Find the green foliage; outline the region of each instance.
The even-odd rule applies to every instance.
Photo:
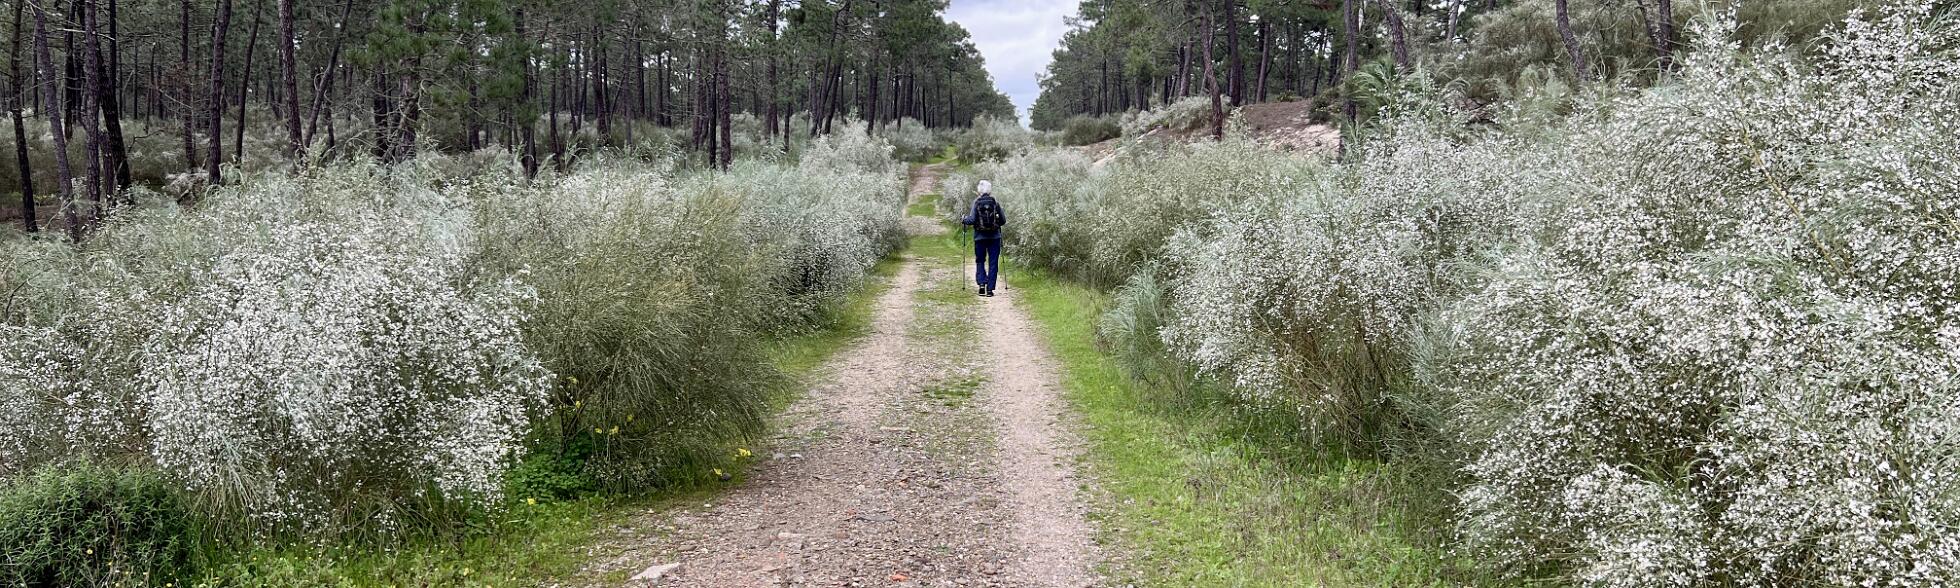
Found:
[[[1065,122],[1061,134],[1062,145],[1072,146],[1089,145],[1122,136],[1123,130],[1118,118],[1111,115],[1102,117],[1076,116]]]
[[[595,436],[580,434],[566,439],[561,445],[536,448],[505,473],[504,493],[514,501],[541,500],[563,501],[588,496],[600,489],[600,483],[585,469],[595,449]]]
[[[983,117],[976,120],[972,126],[961,132],[953,144],[962,159],[968,161],[998,161],[1026,150],[1034,145],[1034,134],[1021,127],[1014,118]]]
[[[1388,463],[1326,451],[1282,414],[1252,411],[1213,385],[1197,385],[1182,376],[1187,368],[1160,360],[1131,363],[1127,330],[1151,328],[1156,287],[1145,274],[1115,296],[1033,271],[1014,270],[1013,281],[1061,364],[1067,397],[1082,413],[1091,457],[1089,467],[1108,495],[1101,527],[1105,543],[1124,556],[1111,566],[1112,581],[1142,586],[1455,586],[1483,584],[1470,561],[1448,552],[1448,513],[1433,506],[1446,503],[1441,483],[1415,463]]]
[[[1212,105],[1208,97],[1189,97],[1155,108],[1125,114],[1122,120],[1123,132],[1125,136],[1136,137],[1160,130],[1176,133],[1191,133],[1210,126],[1212,122]]]
[[[0,487],[0,583],[9,586],[59,586],[160,585],[167,581],[181,581],[190,574],[196,523],[180,491],[148,469],[111,466],[85,460],[45,464],[31,474]]]
[[[1074,153],[1038,153],[978,168],[1019,218],[1007,244],[1013,258],[1098,284],[1126,284],[1102,324],[1119,355],[1175,362],[1199,376],[1193,390],[1219,389],[1254,422],[1278,418],[1308,435],[1273,459],[1334,450],[1381,459],[1429,487],[1404,505],[1454,520],[1453,546],[1500,580],[1608,587],[1768,585],[1948,585],[1960,574],[1958,479],[1941,466],[1955,456],[1951,346],[1954,233],[1944,219],[1956,167],[1952,143],[1960,28],[1934,4],[1915,2],[1856,14],[1815,46],[1745,45],[1739,16],[1698,19],[1679,71],[1647,90],[1562,82],[1556,67],[1528,67],[1514,103],[1466,114],[1420,84],[1411,98],[1385,67],[1350,81],[1381,99],[1381,113],[1349,143],[1350,157],[1338,163],[1302,161],[1233,141],[1165,146],[1091,166]],[[1203,395],[1174,394],[1152,400],[1186,403]],[[954,175],[948,194],[971,180]]]

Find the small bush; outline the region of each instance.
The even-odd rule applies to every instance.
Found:
[[[970,127],[961,132],[955,142],[956,148],[962,158],[971,161],[999,161],[1023,152],[1034,145],[1035,135],[1019,125],[1017,120],[983,116],[975,119]]]
[[[1124,115],[1121,124],[1123,135],[1133,137],[1143,135],[1156,130],[1162,130],[1179,133],[1189,133],[1212,123],[1212,105],[1209,97],[1199,96],[1191,96],[1151,110],[1134,112]]]
[[[928,128],[918,120],[907,117],[899,120],[887,123],[881,128],[880,135],[893,145],[895,158],[902,161],[923,161],[940,154],[951,142],[945,134]]]
[[[194,521],[179,491],[149,470],[110,467],[86,461],[47,464],[31,474],[0,488],[0,585],[32,587],[45,586],[162,585],[167,582],[180,582],[191,573]]]
[[[1113,115],[1101,117],[1091,117],[1084,115],[1078,115],[1067,120],[1061,133],[1061,144],[1068,146],[1076,146],[1093,144],[1122,136],[1123,130],[1119,119]]]

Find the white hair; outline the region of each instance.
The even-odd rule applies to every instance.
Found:
[[[976,187],[976,192],[979,194],[991,194],[991,182],[987,180],[980,180]]]

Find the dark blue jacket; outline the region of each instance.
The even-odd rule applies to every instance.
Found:
[[[1007,224],[1007,220],[1004,209],[990,194],[982,194],[970,205],[968,214],[963,217],[962,224],[970,226],[976,226],[976,220],[973,212],[981,201],[994,202],[994,209],[999,212],[997,226],[1003,227]],[[997,229],[992,231],[974,231],[974,240],[997,240],[1001,238],[1001,231]]]

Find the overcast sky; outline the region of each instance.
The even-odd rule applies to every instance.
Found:
[[[1011,98],[1023,123],[1027,123],[1028,111],[1040,93],[1037,76],[1044,71],[1067,26],[1066,19],[1076,14],[1076,0],[951,0],[947,18],[960,24],[970,32],[997,86]]]

